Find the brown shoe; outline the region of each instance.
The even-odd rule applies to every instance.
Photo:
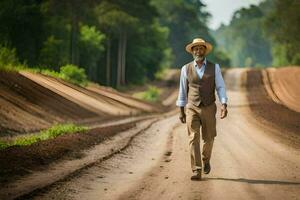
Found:
[[[201,170],[197,170],[193,176],[191,176],[191,180],[201,180],[202,176],[201,174]]]

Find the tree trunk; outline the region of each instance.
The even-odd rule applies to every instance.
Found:
[[[122,66],[122,34],[121,32],[119,36],[118,47],[118,59],[117,63],[118,61],[117,68],[117,87],[120,87],[121,83]]]
[[[125,31],[123,35],[122,50],[122,75],[121,84],[124,85],[125,85],[126,81],[126,54],[127,38],[127,32]]]
[[[106,65],[106,80],[107,86],[110,86],[111,82],[110,77],[111,79],[111,42],[110,38],[108,38],[107,43],[107,50]]]
[[[75,65],[79,64],[77,59],[78,57],[77,53],[78,55],[77,48],[78,50],[77,43],[77,36],[79,28],[77,16],[76,10],[75,10],[74,6],[71,6],[71,33],[70,50],[70,62]]]

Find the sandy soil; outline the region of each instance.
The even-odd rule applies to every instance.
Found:
[[[47,77],[43,75],[39,74],[34,74],[27,72],[21,72],[21,74],[30,79],[41,85],[71,101],[81,106],[90,111],[98,114],[121,115],[128,115],[132,113],[136,113],[138,111],[134,109],[129,109],[123,104],[119,102],[109,98],[102,95],[100,96],[95,93],[86,91],[82,88],[69,84],[65,84],[51,77]]]
[[[156,105],[163,105],[162,111],[163,110],[169,110],[176,107],[177,106],[173,103],[176,101],[178,94],[178,90],[180,74],[180,70],[178,69],[169,69],[165,75],[163,76],[161,80],[157,80],[150,82],[150,85],[152,85],[160,89],[160,96]],[[129,88],[123,91],[125,93],[131,95],[138,92],[147,90],[148,88],[147,83],[146,85],[136,86],[132,86]]]
[[[152,103],[147,103],[144,101],[139,100],[131,96],[124,93],[117,92],[116,90],[108,89],[104,87],[94,84],[90,84],[87,88],[87,89],[103,96],[108,97],[128,106],[129,108],[129,106],[133,109],[131,110],[137,109],[142,110],[148,112],[155,112],[159,111],[159,110],[156,105],[150,104]]]
[[[209,175],[205,175],[202,181],[190,181],[191,172],[188,149],[188,141],[185,125],[179,123],[177,114],[160,119],[132,140],[129,146],[123,151],[102,162],[96,163],[70,177],[45,188],[22,197],[28,199],[273,199],[299,199],[300,193],[300,164],[299,139],[295,133],[299,133],[300,128],[291,124],[282,127],[273,119],[262,121],[264,117],[263,112],[254,112],[270,105],[268,112],[277,114],[282,109],[267,96],[263,86],[261,73],[254,71],[247,72],[243,69],[233,69],[226,72],[225,79],[228,89],[228,94],[230,101],[228,108],[229,112],[228,118],[221,121],[218,117],[217,127],[218,135],[215,142],[211,163],[213,168]],[[285,130],[283,134],[281,130]]]
[[[299,105],[300,95],[299,85],[300,75],[300,67],[286,67],[282,68],[269,68],[266,70],[266,74],[268,82],[265,83],[265,85],[269,85],[270,90],[269,94],[272,93],[279,99],[280,103],[281,103],[290,109],[296,111],[296,112],[300,112],[300,103]]]
[[[42,86],[18,73],[12,73],[0,72],[0,126],[1,137],[7,135],[15,133],[33,132],[48,127],[52,124],[70,121],[78,121],[82,119],[104,118],[104,116],[88,110],[73,102],[67,100],[60,95]]]
[[[94,128],[86,133],[80,133],[68,135],[64,135],[53,139],[39,142],[29,146],[8,148],[0,151],[0,183],[4,183],[11,182],[15,180],[21,176],[28,174],[34,170],[37,171],[47,167],[50,164],[56,161],[60,160],[77,159],[82,157],[82,150],[89,148],[106,140],[110,138],[116,134],[129,129],[135,127],[137,122],[130,122],[128,123],[108,126],[104,127]]]
[[[258,70],[248,70],[246,80],[246,87],[248,91],[247,96],[249,104],[250,109],[255,118],[260,122],[256,126],[264,125],[268,127],[273,127],[278,131],[266,131],[267,133],[271,133],[272,138],[273,137],[277,136],[282,143],[282,139],[283,140],[293,147],[300,148],[300,113],[292,110],[282,104],[279,104],[271,98],[268,94],[265,86],[263,83],[263,75],[262,71]],[[295,90],[294,94],[298,92],[296,84],[291,85]]]
[[[161,112],[165,107],[156,105],[135,99],[129,96],[116,91],[111,91],[102,87],[91,86],[87,89],[70,84],[61,80],[39,74],[35,74],[23,71],[19,73],[0,72],[0,137],[12,137],[21,134],[28,133],[32,133],[49,127],[55,123],[66,123],[71,122],[84,125],[96,124],[101,122],[126,116],[130,116],[139,115],[147,113]]]

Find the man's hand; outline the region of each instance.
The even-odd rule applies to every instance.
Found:
[[[182,114],[180,111],[180,115],[179,118],[182,123],[186,123],[186,116],[184,112]]]
[[[179,118],[182,123],[186,123],[186,117],[184,109],[184,107],[180,107],[180,114]]]
[[[222,104],[221,109],[221,114],[220,118],[223,119],[227,116],[228,113],[227,108],[227,104]]]

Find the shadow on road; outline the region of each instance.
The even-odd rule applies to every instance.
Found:
[[[293,182],[285,181],[269,180],[262,180],[248,179],[240,178],[236,179],[228,178],[202,178],[202,181],[210,181],[215,180],[228,181],[239,182],[253,184],[270,184],[287,185],[300,185],[300,182]]]

